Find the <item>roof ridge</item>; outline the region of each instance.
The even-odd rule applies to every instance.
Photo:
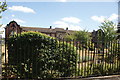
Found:
[[[40,28],[42,27],[29,27],[19,26],[22,28]],[[50,29],[48,28],[42,28],[44,29]]]

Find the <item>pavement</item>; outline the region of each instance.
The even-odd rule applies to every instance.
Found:
[[[94,77],[84,78],[72,79],[64,79],[67,80],[120,80],[120,75],[109,75],[111,76],[106,76]]]

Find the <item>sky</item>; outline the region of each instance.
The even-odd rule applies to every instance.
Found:
[[[62,0],[49,2],[49,0],[45,2],[41,1],[23,2],[24,1],[18,2],[13,0],[8,2],[7,1],[8,6],[8,10],[1,14],[3,15],[1,23],[3,24],[3,26],[0,30],[1,30],[5,29],[3,27],[7,25],[9,22],[13,20],[17,22],[20,26],[31,27],[38,27],[49,28],[51,25],[53,29],[54,28],[59,27],[57,28],[62,28],[66,29],[68,27],[69,30],[87,30],[91,32],[91,31],[99,29],[99,27],[104,20],[107,19],[111,21],[112,21],[117,24],[118,18],[118,2],[112,0],[108,2],[104,2],[105,0],[103,2],[99,1],[101,2],[89,2],[77,1],[77,0],[73,2],[69,0]],[[4,34],[3,35],[4,37]]]

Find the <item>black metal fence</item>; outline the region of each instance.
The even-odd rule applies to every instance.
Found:
[[[4,80],[4,78],[13,79],[51,79],[70,78],[77,78],[93,76],[99,76],[115,74],[120,74],[120,41],[118,40],[111,41],[104,43],[106,42],[101,41],[92,43],[91,41],[86,42],[82,41],[74,41],[76,40],[67,41],[63,39],[59,40],[52,38],[44,38],[46,37],[40,38],[22,38],[21,36],[22,39],[16,37],[16,38],[9,39],[5,39],[5,45],[1,46],[3,47],[3,55],[2,74]]]

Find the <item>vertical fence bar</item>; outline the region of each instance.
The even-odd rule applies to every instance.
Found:
[[[20,52],[19,56],[20,55],[19,57],[20,63],[21,68],[20,66],[20,80],[22,77],[21,78],[22,70],[22,60],[21,62],[22,54],[22,50],[21,52],[22,45],[22,41],[20,39],[19,45],[20,49],[19,47]],[[21,39],[21,35],[20,33],[20,37]]]
[[[0,36],[0,80],[1,80],[2,76],[2,36]]]
[[[91,76],[91,66],[92,62],[91,64],[92,59],[92,55],[93,47],[92,48],[93,45],[91,41],[89,43],[89,51],[90,49],[89,54],[90,59],[89,64],[89,75],[87,76]]]
[[[112,69],[114,73],[114,67],[115,55],[116,54],[115,51],[115,41],[112,41],[112,45],[113,49],[112,52],[113,58],[111,63],[112,65]],[[114,74],[113,72],[112,74]]]
[[[108,44],[108,54],[107,55],[108,67],[110,67],[110,60],[108,60],[110,53],[111,45],[111,41],[109,41]]]
[[[87,64],[87,77],[89,74],[89,69],[90,57],[89,58],[90,52],[89,54],[90,50],[90,43],[91,42],[87,41],[87,47],[88,45],[87,52],[88,59]]]
[[[87,51],[88,55],[87,53],[88,59],[87,63],[88,61],[87,66],[87,76],[89,76],[89,72],[90,66],[89,67],[90,61],[90,43],[91,42],[87,41],[88,46]]]
[[[93,56],[93,61],[91,66],[92,68],[92,73],[95,65],[95,59],[96,49],[97,45],[96,47],[97,43],[95,40],[94,49],[93,55],[92,58]]]
[[[109,56],[113,54],[112,51],[113,50],[112,47],[113,49],[112,45],[112,41],[110,41],[111,49],[110,50],[111,54],[109,54]],[[110,61],[110,70],[112,67],[111,62],[111,58]]]
[[[29,39],[29,43],[27,42],[28,44],[26,44],[27,45],[27,53],[26,54],[28,55],[26,57],[29,57],[27,58],[27,68],[28,68],[27,77],[28,77],[28,79],[30,79],[30,51],[31,51],[31,48],[30,48],[31,46],[30,46],[30,41],[31,39]],[[33,38],[32,38],[33,39]]]
[[[7,39],[5,37],[5,58],[4,56],[5,62],[4,61],[5,65],[4,63],[5,67],[5,77],[7,78],[8,73],[7,72],[7,67],[6,56],[6,49]]]
[[[56,38],[55,40],[55,57],[54,55],[55,59],[54,68],[55,70],[57,66],[56,67],[57,61],[56,63],[58,55],[57,53],[58,49],[57,51],[58,47],[58,43]],[[54,73],[56,74],[55,78],[59,77],[57,75],[57,69]],[[59,67],[59,66],[58,65],[58,67]]]
[[[116,66],[117,60],[117,52],[118,54],[117,49],[117,39],[115,42],[115,53],[116,51],[115,56],[115,60],[114,64],[115,62],[114,70],[117,69],[117,64]],[[116,72],[115,73],[116,75]]]
[[[79,66],[81,66],[80,63],[81,65],[80,58],[80,52],[81,54],[80,49],[80,41],[78,41],[78,76],[80,76],[81,67]]]
[[[76,55],[76,59],[77,58],[76,63],[75,66],[76,64],[75,71],[75,77],[77,77],[78,65],[78,51],[77,53],[78,49],[78,45],[77,41],[75,41],[75,45],[76,49],[75,48],[76,52],[75,51]]]
[[[62,48],[63,46],[62,51],[62,62],[63,62],[65,57],[64,54],[65,50],[64,52],[64,39],[61,40],[63,40],[62,43]],[[64,72],[64,77],[66,77],[66,74]]]
[[[82,46],[81,44],[81,46],[82,50],[81,48],[82,52],[82,61],[81,59],[82,65],[82,70],[81,68],[82,71],[81,73],[83,77],[84,75],[84,67],[83,56],[84,52],[83,45],[83,41],[81,41]]]
[[[104,72],[104,68],[105,70],[104,66],[105,67],[104,61],[106,60],[104,60],[105,56],[104,51],[104,38],[103,36],[102,45],[102,59],[103,71]],[[104,75],[105,75],[106,74],[104,74]]]
[[[43,57],[44,56],[45,57],[46,53],[45,53],[44,52],[45,52],[47,52],[49,54],[50,54],[49,51],[49,47],[50,43],[51,42],[49,38],[46,38],[44,35],[43,40],[46,39],[48,39],[49,43],[47,47],[48,49],[46,49],[45,45],[43,45],[43,48],[45,48],[43,51],[44,51],[43,53],[44,53],[44,54],[43,54],[42,59]],[[44,80],[45,76],[46,72],[45,74],[46,70],[45,72],[46,68],[45,70],[46,66],[45,59],[44,59],[43,64],[45,65],[39,66],[45,68],[43,69],[44,71],[43,70],[44,75],[42,76]],[[36,61],[36,74],[37,72],[37,59]],[[41,47],[42,49],[42,45],[41,43]],[[39,78],[37,77],[36,77],[37,79]],[[37,73],[36,76],[38,75]],[[37,58],[37,55],[36,56]]]
[[[19,49],[17,39],[15,34],[14,36],[15,44],[12,46],[16,46],[15,49],[14,55],[15,53],[16,55],[16,60],[17,64],[16,62],[17,68],[17,80],[18,78],[18,74],[19,70],[18,63],[18,57],[19,59],[18,54],[18,47]]]
[[[58,49],[60,49],[60,39],[58,39]],[[61,76],[60,72],[58,72],[58,76],[60,79]],[[60,68],[60,65],[57,67]],[[59,57],[59,61],[60,63],[60,59]],[[61,57],[61,55],[58,56]],[[61,49],[60,52],[61,54]]]
[[[117,43],[118,43],[118,69],[120,69],[120,38]],[[117,73],[120,74],[120,72]],[[119,71],[120,71],[120,70]]]
[[[24,48],[23,54],[24,52],[23,56],[23,60],[24,72],[23,71],[24,77],[22,78],[26,79],[25,66],[26,65],[25,62],[26,56],[25,58],[26,48],[27,45],[25,45]],[[24,40],[27,40],[25,37]]]
[[[92,49],[91,54],[91,58],[90,69],[90,73],[92,77],[93,66],[94,62],[93,64],[94,60],[93,58],[94,52],[94,50],[95,44],[94,44],[91,42],[92,45],[91,46]]]
[[[86,78],[86,70],[87,60],[86,62],[87,58],[87,50],[86,45],[88,44],[84,44],[85,51],[83,52],[85,52],[84,55],[84,66],[85,66],[84,71],[84,75]]]
[[[32,65],[31,63],[32,67],[31,65],[32,69],[31,77],[33,77],[30,79],[34,79],[35,78],[34,74],[34,70],[33,72],[34,69],[33,68],[34,64],[33,66],[34,62],[33,60],[34,58],[34,54],[33,49],[34,51],[33,46],[34,46],[32,42],[31,45],[31,58],[32,60],[31,61]]]
[[[104,55],[105,53],[104,57],[105,69],[106,71],[107,67],[106,68],[107,62],[106,63],[107,54],[107,42],[104,42],[104,50],[105,48]]]
[[[72,54],[71,52],[72,58],[72,62],[73,60],[73,55],[74,57],[73,53],[74,54],[74,49],[75,47],[74,42],[74,38],[73,41],[72,45],[73,51],[73,52]],[[72,70],[75,69],[73,65],[72,66]],[[75,64],[74,62],[73,64]],[[73,70],[73,72],[74,72],[74,71]],[[73,78],[73,75],[72,76]]]

